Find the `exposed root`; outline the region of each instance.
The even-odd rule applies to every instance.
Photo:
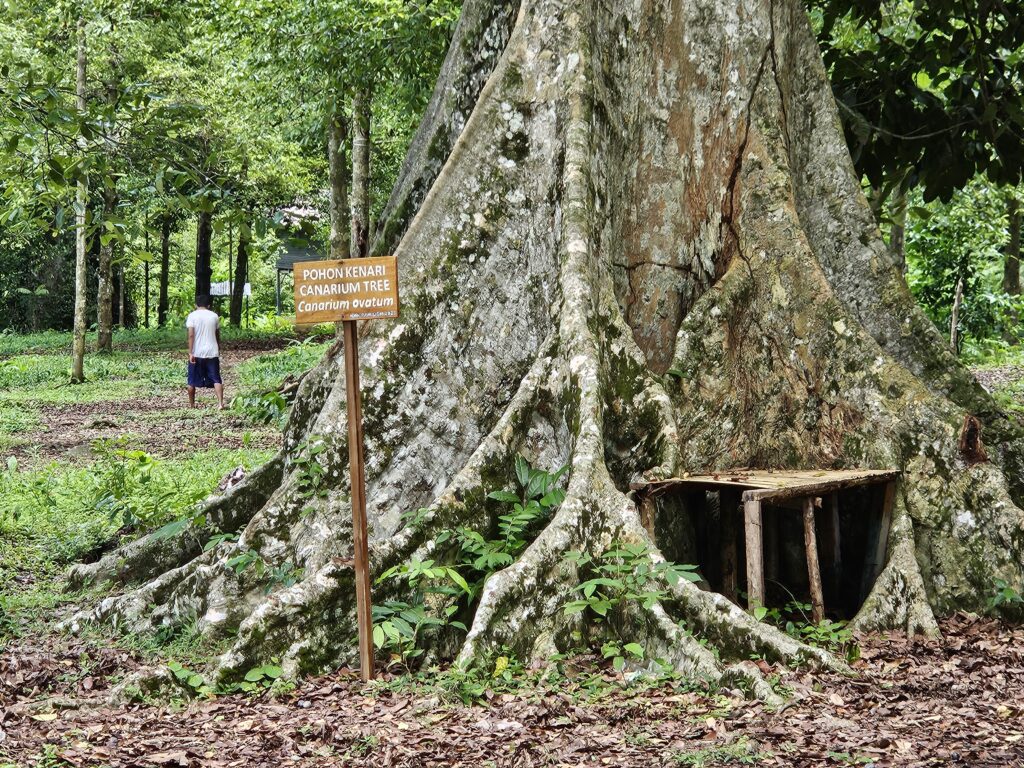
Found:
[[[113,552],[107,554],[95,563],[76,565],[68,571],[69,588],[76,589],[113,582],[123,584],[151,579],[183,565],[199,555],[208,536],[207,532],[189,525],[178,533],[165,538],[146,535]],[[280,483],[284,458],[281,453],[273,459],[247,475],[242,482],[208,502],[200,513],[206,517],[208,529],[231,534],[243,528],[264,505]]]
[[[694,635],[686,631],[670,618],[661,605],[655,605],[647,612],[646,653],[649,657],[662,659],[672,665],[675,670],[693,680],[706,682],[709,686],[735,686],[770,705],[780,705],[782,701],[765,679],[758,668],[747,660],[723,666],[707,646],[701,644]]]

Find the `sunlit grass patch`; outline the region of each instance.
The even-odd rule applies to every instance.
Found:
[[[260,392],[275,388],[289,375],[298,376],[316,365],[320,361],[331,344],[329,340],[309,339],[303,342],[294,342],[283,350],[256,356],[240,364],[237,369],[239,386],[244,392]]]
[[[155,459],[141,451],[126,450],[110,444],[102,448],[96,462],[75,467],[59,461],[38,469],[22,470],[10,465],[0,475],[0,497],[5,500],[0,512],[0,594],[19,589],[19,573],[32,573],[34,578],[47,578],[70,563],[97,555],[100,550],[114,545],[122,535],[135,536],[193,512],[196,504],[215,490],[221,477],[240,465],[251,471],[273,456],[267,449],[214,449],[173,459]]]

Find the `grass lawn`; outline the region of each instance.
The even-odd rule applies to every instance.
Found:
[[[26,335],[0,334],[0,648],[66,598],[61,592],[62,575],[70,563],[95,557],[120,542],[188,515],[215,488],[222,477],[240,465],[250,471],[271,457],[280,442],[279,424],[266,424],[250,406],[264,393],[275,390],[286,377],[299,375],[320,360],[331,337],[313,337],[300,342],[285,336],[226,330],[222,358],[228,397],[235,405],[226,412],[218,412],[210,395],[200,396],[200,409],[188,409],[185,395],[185,331],[178,329],[118,332],[113,353],[86,355],[86,384],[68,385],[70,334],[49,333]]]

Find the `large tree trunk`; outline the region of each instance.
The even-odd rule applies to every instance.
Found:
[[[244,288],[248,278],[248,260],[251,237],[251,229],[248,221],[244,221],[240,224],[237,251],[237,260],[232,288],[232,294],[230,302],[229,317],[230,323],[237,327],[241,326],[244,297]]]
[[[199,213],[197,225],[197,235],[195,265],[195,291],[196,297],[210,295],[212,272],[212,238],[213,234],[212,219],[212,213],[203,211]]]
[[[109,239],[105,244],[101,242],[99,257],[97,297],[97,350],[108,352],[112,350],[113,312],[114,293],[113,288],[113,257],[115,240]],[[103,222],[109,221],[116,211],[118,200],[116,187],[108,186],[104,189],[103,200]]]
[[[172,229],[172,221],[170,215],[165,215],[161,220],[161,268],[159,282],[159,290],[157,310],[158,318],[157,317],[158,328],[166,325],[169,306],[169,279],[170,257],[170,244]]]
[[[76,383],[85,382],[84,367],[84,358],[86,343],[87,319],[86,305],[87,283],[87,238],[88,180],[82,177],[77,184],[75,209],[76,217],[75,243],[76,245],[75,278],[74,321],[72,356],[72,369],[71,382]],[[76,107],[83,114],[86,107],[86,69],[87,57],[85,27],[85,18],[79,18],[77,28]]]
[[[643,0],[633,3],[468,0],[434,97],[382,222],[379,250],[397,246],[403,290],[402,319],[363,325],[365,426],[372,572],[409,560],[451,558],[443,533],[462,525],[487,534],[504,510],[484,493],[508,486],[517,454],[546,469],[569,464],[565,501],[517,561],[490,577],[454,649],[464,662],[503,648],[536,660],[574,646],[591,627],[562,611],[584,576],[566,555],[573,549],[598,554],[616,540],[669,549],[673,541],[647,533],[629,489],[631,482],[737,466],[795,468],[901,468],[885,567],[857,615],[857,626],[935,633],[934,611],[982,609],[997,577],[1022,589],[1021,434],[957,360],[914,302],[883,241],[853,169],[813,32],[799,0],[761,0],[742,5],[722,0]],[[274,656],[291,675],[356,659],[343,373],[336,348],[301,384],[279,458],[207,509],[209,524],[241,536],[202,553],[208,530],[190,529],[170,539],[146,538],[73,573],[74,581],[142,582],[79,617],[112,621],[135,631],[194,622],[203,632],[232,637],[214,675],[227,680]],[[684,581],[664,588],[668,597],[602,628],[701,678],[745,677],[759,696],[771,693],[746,660],[752,654],[833,662],[746,613],[724,597]],[[272,591],[250,571],[237,574],[228,561],[251,549],[275,568],[289,563],[303,568],[299,583]],[[958,436],[968,414],[983,422],[991,462],[970,464],[959,452]],[[310,492],[299,455],[316,440],[330,481],[325,498]],[[394,579],[376,588],[376,600],[405,595]]]

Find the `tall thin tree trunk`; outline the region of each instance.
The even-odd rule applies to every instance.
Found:
[[[349,130],[347,121],[339,106],[328,122],[328,146],[327,151],[330,182],[330,258],[335,259],[349,258],[351,251],[350,245],[351,237],[349,222],[350,216],[348,193],[349,175],[346,148]]]
[[[144,247],[147,255],[147,259],[144,263],[144,327],[149,329],[150,321],[150,255],[149,251],[150,243],[150,238],[149,227],[150,223],[148,213],[145,222],[144,239],[145,237]]]
[[[233,293],[234,274],[233,267],[233,225],[230,220],[228,224],[227,255],[229,280],[228,281],[229,293]]]
[[[1008,237],[1004,252],[1003,292],[1013,295],[1019,295],[1021,291],[1020,278],[1020,263],[1021,212],[1016,198],[1012,193],[1007,195],[1008,233]]]
[[[87,249],[86,237],[88,194],[88,180],[82,177],[77,186],[75,210],[76,224],[75,242],[76,248],[75,275],[74,325],[71,380],[76,383],[84,382],[84,356],[85,350],[87,275],[86,265]],[[78,19],[77,34],[76,105],[79,113],[84,113],[86,105],[85,95],[86,83],[86,42],[84,17]]]
[[[126,318],[126,273],[124,264],[122,263],[119,269],[118,304],[118,325],[123,330],[127,327]]]
[[[211,259],[212,255],[212,212],[200,212],[198,217],[195,274],[195,290],[196,296],[209,296],[210,292],[212,273]]]
[[[950,345],[954,354],[959,353],[959,344],[960,340],[959,329],[959,325],[960,313],[963,301],[964,293],[964,282],[962,276],[957,281],[951,313],[950,330]]]
[[[372,93],[368,86],[357,90],[353,102],[353,161],[351,207],[351,254],[356,257],[366,256],[368,252],[370,203],[369,185],[370,175]]]
[[[115,240],[111,239],[105,245],[101,243],[97,300],[98,350],[107,352],[112,351],[113,311],[113,269]],[[117,184],[117,177],[113,174],[116,152],[108,141],[106,152],[106,162],[104,186],[103,226],[115,216],[119,202]],[[119,86],[119,72],[120,62],[117,47],[112,45],[110,52],[109,65],[111,74],[106,86],[106,102],[112,113],[115,109]],[[112,122],[108,129],[108,140],[115,139],[118,128],[116,122]]]
[[[170,215],[165,215],[161,222],[161,266],[157,312],[157,321],[158,327],[165,327],[167,320],[169,297],[169,276],[170,258],[171,220]]]
[[[893,218],[890,233],[890,247],[899,270],[904,273],[906,272],[905,244],[907,205],[906,193],[900,188],[893,203]]]
[[[108,352],[112,350],[113,262],[114,240],[110,240],[105,244],[101,243],[98,276],[97,299],[97,350]],[[118,202],[116,189],[111,186],[107,186],[104,191],[103,220],[108,221],[114,214]]]
[[[246,284],[248,276],[248,253],[251,240],[251,231],[248,218],[240,226],[235,274],[230,304],[229,319],[232,325],[241,326],[245,282]]]

